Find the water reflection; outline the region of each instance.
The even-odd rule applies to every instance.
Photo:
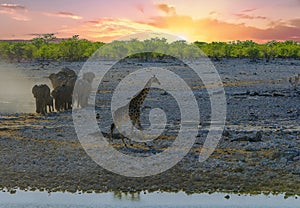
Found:
[[[136,193],[125,193],[117,191],[113,192],[113,194],[114,198],[120,200],[133,201],[137,202],[141,200],[140,196],[140,192]]]
[[[0,207],[12,208],[13,207],[28,207],[37,208],[60,207],[66,208],[67,207],[93,208],[102,207],[116,208],[123,207],[145,207],[152,208],[165,207],[170,208],[174,207],[179,208],[193,207],[202,208],[240,208],[238,207],[260,208],[271,207],[269,208],[283,207],[290,208],[299,207],[300,199],[295,197],[284,198],[284,194],[276,195],[243,195],[220,193],[206,194],[208,193],[187,195],[183,192],[173,193],[158,192],[150,193],[145,192],[137,193],[131,193],[125,194],[121,192],[97,193],[74,193],[76,194],[55,192],[49,195],[46,191],[42,192],[38,191],[23,191],[17,190],[15,194],[11,194],[8,192],[0,192]]]

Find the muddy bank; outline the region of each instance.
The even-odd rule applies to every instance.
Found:
[[[28,189],[33,190],[37,189],[51,191],[68,191],[73,192],[80,190],[85,192],[94,191],[98,192],[115,191],[133,192],[145,190],[154,191],[177,191],[182,190],[188,193],[213,192],[217,191],[247,193],[270,192],[277,193],[300,194],[299,180],[300,170],[299,164],[300,160],[299,143],[300,131],[291,129],[279,130],[254,126],[262,135],[259,141],[247,141],[247,138],[255,138],[256,129],[245,132],[245,126],[236,126],[228,127],[218,147],[210,158],[203,163],[199,163],[197,159],[203,138],[199,137],[193,148],[185,158],[174,167],[167,171],[158,175],[144,178],[127,178],[107,171],[100,167],[87,156],[77,139],[72,125],[72,121],[70,113],[37,118],[36,116],[31,115],[5,116],[1,117],[1,161],[0,184],[1,188],[15,189],[19,187],[24,190]],[[141,150],[142,146],[133,146],[125,149],[121,141],[115,141],[113,145],[118,149],[131,152],[137,150]],[[152,147],[157,151],[164,150],[164,146]],[[161,140],[170,139],[161,137]]]

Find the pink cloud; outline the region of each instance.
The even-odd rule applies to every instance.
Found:
[[[2,14],[6,15],[15,20],[20,21],[29,21],[30,19],[27,15],[28,11],[27,8],[21,5],[17,4],[13,4],[3,3],[4,4],[0,4],[0,14]]]
[[[257,30],[253,35],[253,37],[257,39],[268,40],[291,40],[300,41],[300,19],[292,19],[294,20],[290,20],[291,25],[282,24],[271,28],[268,28],[264,30]]]
[[[76,20],[82,19],[82,17],[78,15],[74,14],[70,12],[59,12],[55,13],[42,13],[47,16],[59,17],[66,18],[70,18]]]
[[[254,15],[250,15],[239,13],[234,15],[242,19],[259,19],[264,20],[269,19],[267,17],[258,15],[259,16]]]
[[[16,10],[27,10],[26,7],[23,6],[18,4],[13,4],[4,3],[0,4],[1,9],[2,8]]]
[[[142,13],[144,13],[144,6],[142,4],[138,4],[134,7],[136,7],[136,9]]]
[[[244,13],[247,12],[251,12],[257,10],[256,8],[248,8],[250,9],[245,9],[240,12]]]

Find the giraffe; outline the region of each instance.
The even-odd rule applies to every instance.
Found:
[[[124,121],[131,121],[131,134],[133,131],[133,129],[136,124],[138,128],[141,132],[142,131],[142,127],[140,121],[140,117],[141,107],[146,98],[148,93],[149,93],[151,85],[155,83],[159,85],[161,84],[155,75],[153,75],[148,81],[142,90],[134,96],[133,97],[128,104],[119,108],[115,111],[113,116],[114,116],[115,121],[116,122],[111,124],[110,133],[110,139],[112,139],[113,133],[114,129],[115,130],[116,126],[118,127],[120,134],[121,128],[121,126]],[[125,142],[124,143],[124,138],[122,135],[121,139],[125,146],[127,146]]]

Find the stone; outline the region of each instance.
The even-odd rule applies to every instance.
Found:
[[[230,199],[230,196],[229,195],[225,195],[224,198],[226,199]]]

